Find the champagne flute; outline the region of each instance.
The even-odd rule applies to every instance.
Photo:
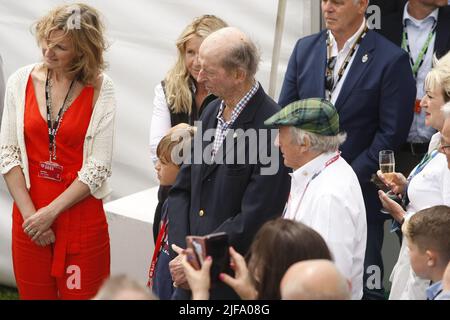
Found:
[[[379,153],[379,164],[380,170],[383,176],[387,183],[391,183],[395,176],[395,160],[394,151],[390,150],[381,150]],[[385,193],[389,198],[395,201],[401,205],[401,199],[391,190]],[[382,208],[381,211],[383,213],[388,214],[390,213]]]
[[[392,182],[395,176],[394,171],[395,173],[395,160],[394,151],[390,150],[381,150],[379,153],[379,164],[380,170],[383,175],[383,176],[388,183]]]

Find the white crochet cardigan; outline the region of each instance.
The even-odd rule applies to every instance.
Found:
[[[111,174],[111,168],[114,131],[114,122],[116,105],[113,82],[107,75],[103,73],[103,81],[97,102],[96,102],[86,134],[83,149],[83,164],[81,169],[78,173],[78,180],[89,186],[91,194],[96,198],[101,199],[107,196],[111,191],[106,180]],[[4,109],[0,137],[0,165],[1,173],[5,174],[16,166],[20,166],[25,177],[26,187],[30,188],[28,161],[24,137],[24,114],[26,87],[31,72],[37,64],[33,64],[22,68],[15,72],[8,80],[6,88]]]

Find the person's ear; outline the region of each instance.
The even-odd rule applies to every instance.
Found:
[[[360,0],[358,5],[360,8],[359,7],[360,13],[364,13],[365,15],[365,11],[366,12],[369,5],[370,5],[369,0]]]
[[[305,148],[301,151],[308,151],[310,149],[311,145],[311,141],[309,136],[308,135],[304,135],[303,143],[301,144],[301,147]]]
[[[432,250],[426,250],[425,255],[426,253],[427,261],[427,266],[431,268],[432,267],[436,266],[438,257],[436,252]]]
[[[234,76],[236,80],[243,81],[246,79],[247,74],[245,70],[241,68],[236,68],[236,70],[234,72]]]

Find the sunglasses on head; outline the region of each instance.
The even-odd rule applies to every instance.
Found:
[[[333,89],[334,83],[334,71],[333,73],[336,63],[337,57],[335,56],[333,57],[332,57],[327,60],[327,69],[325,81],[325,86],[326,90],[330,91]]]

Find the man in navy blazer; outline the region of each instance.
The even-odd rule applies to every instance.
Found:
[[[389,41],[375,32],[365,28],[365,13],[369,0],[322,0],[322,12],[328,30],[298,40],[289,62],[280,96],[279,103],[282,107],[296,100],[317,97],[331,99],[339,114],[340,126],[347,134],[347,139],[341,148],[342,156],[352,166],[358,177],[363,192],[367,215],[368,235],[365,262],[364,298],[383,298],[384,291],[382,287],[383,275],[383,265],[381,255],[383,239],[383,225],[386,218],[380,211],[381,205],[378,198],[376,188],[370,182],[371,175],[378,170],[378,155],[380,150],[390,149],[394,150],[405,141],[412,120],[416,89],[407,54]]]
[[[185,248],[185,236],[190,235],[203,235],[218,232],[227,232],[230,244],[241,254],[245,255],[256,233],[262,224],[269,220],[280,216],[287,200],[290,184],[288,170],[284,165],[280,154],[274,145],[276,130],[271,130],[263,124],[266,119],[281,109],[264,91],[254,77],[257,69],[259,58],[255,45],[245,34],[234,28],[224,28],[213,33],[204,40],[199,51],[199,59],[201,66],[198,77],[198,82],[204,82],[207,89],[219,98],[208,105],[200,117],[201,125],[194,140],[193,163],[183,165],[169,194],[168,206],[169,222],[168,243]],[[180,267],[180,257],[172,253],[173,259],[170,264],[171,274],[177,288],[173,298],[189,298],[186,285],[184,275]],[[237,297],[233,290],[219,281],[211,290],[210,299],[228,299]],[[181,251],[175,247],[176,254]],[[195,157],[200,154],[201,160]],[[200,144],[200,152],[196,150]]]

